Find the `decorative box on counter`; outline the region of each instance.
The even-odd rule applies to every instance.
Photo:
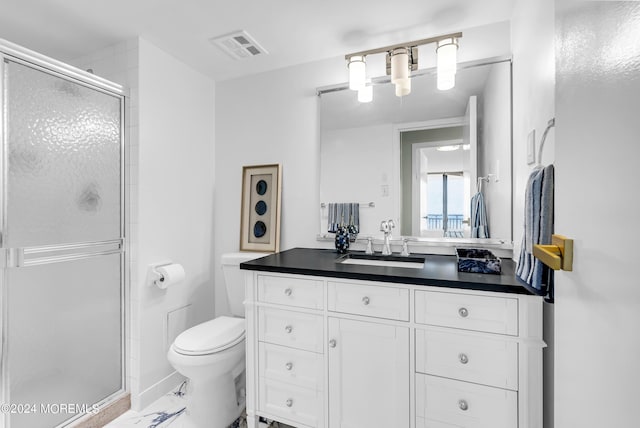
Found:
[[[458,270],[459,272],[480,273],[497,274],[501,274],[501,260],[490,251],[485,249],[480,249],[456,248]]]

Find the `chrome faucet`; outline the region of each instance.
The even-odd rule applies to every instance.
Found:
[[[381,222],[380,227],[380,231],[384,231],[384,243],[382,249],[382,255],[391,255],[392,251],[390,245],[390,241],[391,237],[392,229],[395,228],[395,224],[393,220],[389,219]]]

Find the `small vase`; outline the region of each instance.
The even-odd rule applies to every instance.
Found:
[[[349,247],[349,232],[347,228],[342,226],[336,230],[335,241],[335,245],[336,249],[339,254],[345,254]]]

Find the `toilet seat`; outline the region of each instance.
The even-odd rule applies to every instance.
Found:
[[[232,347],[245,339],[245,320],[241,318],[222,316],[197,325],[181,333],[175,340],[172,347],[176,353],[187,355],[207,355],[219,352]]]

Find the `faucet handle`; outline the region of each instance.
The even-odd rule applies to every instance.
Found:
[[[367,238],[367,243],[365,251],[365,254],[369,255],[373,254],[373,250],[372,241],[373,240],[371,236],[370,236],[368,237]]]
[[[403,244],[401,254],[401,256],[409,256],[410,254],[408,247],[408,239],[406,238],[403,239]]]
[[[387,221],[382,221],[380,224],[380,231],[385,232],[385,233],[389,232],[389,225]]]
[[[389,229],[390,231],[391,229],[396,227],[395,222],[394,223],[393,219],[389,219],[387,222]]]

